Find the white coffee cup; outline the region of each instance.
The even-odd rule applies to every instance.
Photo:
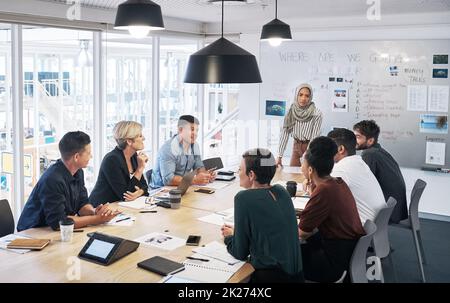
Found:
[[[73,219],[67,217],[59,221],[60,226],[61,236],[61,241],[64,242],[71,242],[72,240],[74,227],[74,223]]]

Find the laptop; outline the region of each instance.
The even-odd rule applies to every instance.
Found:
[[[195,176],[196,172],[195,170],[192,171],[184,175],[180,183],[177,187],[177,189],[181,191],[181,195],[183,196],[191,185]],[[166,192],[160,192],[155,194],[154,196],[155,200],[160,201],[168,201],[170,200],[168,191]]]

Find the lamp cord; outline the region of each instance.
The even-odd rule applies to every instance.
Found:
[[[223,39],[223,35],[224,19],[224,0],[222,0],[222,25],[221,32],[221,36]]]
[[[276,1],[275,13],[275,17],[277,20],[277,0]]]

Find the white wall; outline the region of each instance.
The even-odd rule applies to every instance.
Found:
[[[410,39],[450,39],[450,24],[435,24],[437,25],[393,26],[388,26],[384,28],[351,28],[338,30],[333,27],[328,29],[324,28],[293,33],[294,39],[300,41],[320,41],[343,40],[375,40]],[[428,217],[439,217],[439,219],[450,220],[450,174],[446,174],[431,172],[427,172],[416,169],[402,168],[402,172],[404,176],[407,187],[408,200],[413,186],[416,179],[420,178],[427,182],[427,186],[422,197],[419,209],[421,216]],[[259,119],[260,102],[259,97],[258,85],[253,85],[241,86],[241,91],[239,99],[240,113],[240,119],[249,123],[249,121]],[[259,59],[259,33],[241,34],[240,45],[253,54]],[[254,134],[260,138],[264,136],[261,129],[259,134]],[[284,163],[289,160],[285,158]],[[448,23],[450,19],[446,19]],[[447,159],[448,164],[450,159]]]

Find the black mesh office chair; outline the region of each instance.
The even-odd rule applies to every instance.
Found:
[[[0,237],[2,237],[6,235],[14,233],[14,227],[15,227],[13,214],[12,213],[8,200],[4,199],[5,200],[0,200]]]
[[[150,169],[145,173],[145,175],[146,179],[149,187],[150,187],[152,176],[152,171],[154,170]]]

